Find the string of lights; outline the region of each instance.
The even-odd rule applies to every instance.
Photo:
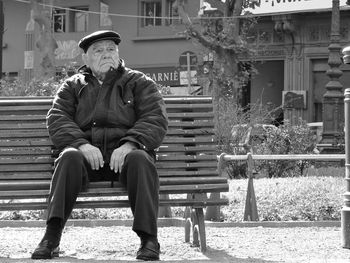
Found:
[[[214,16],[216,17],[208,16],[203,16],[189,17],[189,19],[194,20],[212,20],[223,19],[246,18],[256,18],[265,16],[293,14],[294,13],[299,13],[303,10],[295,10],[297,11],[279,12],[273,12],[261,14],[253,14],[251,13],[238,16]],[[135,15],[129,14],[111,13],[107,13],[95,11],[87,10],[78,10],[81,12],[98,15],[104,15],[121,17],[142,19],[149,18],[149,16]],[[77,11],[77,9],[66,7],[54,5],[39,3],[42,6],[51,8],[56,9],[61,9],[69,11]],[[157,15],[156,19],[176,19],[181,20],[181,17],[158,16]],[[12,1],[30,4],[30,0],[14,0]],[[306,12],[320,12],[320,9],[311,9]],[[330,11],[332,8],[322,9],[324,11]],[[343,8],[348,8],[350,7],[344,6]]]

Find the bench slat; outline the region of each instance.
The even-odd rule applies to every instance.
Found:
[[[38,156],[43,156],[50,157],[52,153],[51,147],[40,147],[22,148],[18,147],[14,149],[12,148],[5,148],[0,146],[0,154],[1,158],[8,158],[11,156],[24,156],[28,155],[37,157]],[[1,141],[0,143],[1,145]]]
[[[202,154],[204,155],[157,155],[157,162],[172,161],[180,161],[178,160],[185,161],[209,161],[207,160],[215,161],[217,160],[217,156],[215,155],[206,155]]]
[[[217,183],[213,184],[207,184],[173,185],[161,185],[159,190],[160,194],[177,194],[200,193],[227,192],[228,190],[228,185],[225,183]],[[0,193],[0,199],[5,200],[29,199],[42,198],[47,198],[49,194],[49,190],[47,186],[46,188],[39,189],[30,189],[12,190],[10,187],[9,190],[3,191],[3,189]],[[89,191],[80,193],[80,197],[91,197],[114,196],[127,196],[126,188],[122,187],[116,187],[114,188],[107,188],[93,189]]]
[[[207,145],[202,145],[188,146],[180,145],[182,146],[168,145],[164,145],[164,144],[158,148],[156,152],[165,153],[184,152],[201,152],[203,153],[208,152],[212,152],[210,153],[216,152],[217,147],[215,144]]]
[[[168,123],[168,127],[170,128],[174,127],[178,127],[191,128],[191,129],[195,127],[213,127],[213,122],[211,121],[202,121],[190,122],[192,121],[185,122],[175,121],[171,121]]]
[[[22,123],[18,124],[14,123],[3,123],[1,129],[2,127],[2,130],[39,130],[45,130],[46,128],[46,124],[44,123]]]
[[[12,172],[25,171],[51,171],[53,167],[52,163],[46,160],[38,160],[35,162],[31,162],[25,163],[25,161],[21,159],[21,163],[16,163],[15,160],[12,160],[12,164],[6,163],[6,160],[1,160],[0,167],[0,172],[9,172],[14,171]],[[216,161],[204,161],[202,162],[157,162],[156,165],[158,169],[184,169],[205,168],[210,168],[217,167]]]
[[[203,135],[214,135],[215,133],[215,132],[214,128],[210,127],[206,128],[199,127],[201,128],[188,129],[184,130],[183,129],[179,129],[169,128],[167,134],[167,136],[178,135],[186,136],[190,135],[194,136]]]
[[[10,122],[12,123],[3,123],[1,128],[2,130],[23,129],[46,129],[46,123],[44,122],[38,122],[34,123],[26,122],[16,123]],[[213,122],[211,121],[169,121],[168,126],[170,127],[168,128],[177,127],[187,127],[191,128],[198,127],[213,127]]]
[[[10,164],[13,164],[17,165],[24,164],[39,164],[37,163],[46,164],[53,164],[53,158],[49,157],[32,158],[28,157],[30,158],[14,158],[16,159],[10,158],[4,158],[0,159],[0,165],[3,164],[3,165],[14,166]]]
[[[205,119],[212,120],[214,116],[214,114],[211,110],[211,112],[178,112],[168,113],[168,117],[170,120],[177,119],[191,118],[200,119]]]
[[[23,153],[22,152],[18,152],[16,157],[14,158],[8,158],[4,157],[0,160],[0,164],[19,164],[40,163],[50,163],[52,164],[54,160],[50,155],[48,156],[37,157],[32,154],[29,156],[23,156],[22,158]],[[213,155],[158,155],[157,157],[157,161],[158,163],[168,161],[198,161],[196,162],[204,161],[208,161],[208,160],[217,162],[216,161],[217,157]],[[0,155],[3,156],[1,153]]]
[[[20,171],[52,171],[53,167],[52,164],[28,164],[24,165],[0,165],[0,172],[8,172],[15,171],[13,172]]]
[[[170,185],[160,186],[160,194],[177,194],[200,193],[207,193],[228,192],[228,185],[224,183],[222,184],[216,184],[194,185],[178,185],[174,186]],[[49,194],[49,189],[38,189],[40,190],[10,191],[2,191],[0,196],[0,200],[4,200],[2,203],[6,200],[15,200],[22,201],[28,199],[46,199]],[[127,196],[127,190],[123,187],[118,187],[114,188],[109,189],[103,188],[93,191],[86,192],[82,192],[79,196],[81,198],[104,197],[123,196]]]
[[[33,115],[37,115],[43,112],[46,114],[49,109],[49,106],[47,105],[27,105],[21,106],[23,105],[15,106],[3,106],[1,102],[0,107],[0,113],[9,113],[5,115],[10,115],[15,113],[22,114],[22,115],[29,112],[32,112]]]
[[[225,183],[226,179],[222,177],[214,176],[209,177],[160,177],[160,186],[169,185],[183,185],[188,184],[186,185],[195,184],[195,185],[202,184],[212,184],[219,183],[217,184]],[[15,190],[26,190],[24,189],[32,190],[45,189],[49,189],[50,184],[50,180],[0,180],[0,191]],[[110,188],[111,183],[108,181],[104,181],[100,182],[90,182],[90,189],[99,188]],[[118,182],[114,182],[115,185],[119,186],[122,185]]]
[[[42,140],[30,140],[26,139],[22,140],[14,140],[6,141],[2,140],[0,143],[1,147],[10,147],[8,146],[16,147],[20,147],[29,146],[33,147],[40,146],[52,146],[52,145],[51,141],[47,138],[48,139],[43,138]]]
[[[13,172],[1,172],[0,175],[0,180],[33,180],[44,179],[50,180],[52,176],[52,175],[51,171],[43,171],[37,172],[39,171],[32,172],[28,171],[18,172],[11,171]],[[208,176],[213,176],[213,175],[217,176],[217,171],[215,167],[215,169],[211,169],[205,168],[207,169],[193,171],[179,170],[160,169],[159,168],[158,173],[160,177],[177,177]]]
[[[46,115],[41,114],[33,115],[24,114],[22,115],[5,115],[1,117],[1,121],[5,123],[18,122],[36,122],[40,121],[41,122],[45,122],[46,120]]]
[[[191,200],[183,199],[170,200],[166,199],[160,199],[160,206],[196,206],[200,207],[207,206],[220,206],[227,205],[228,203],[227,199],[213,199],[202,201]],[[129,207],[129,204],[127,200],[115,200],[111,201],[86,201],[82,202],[78,201],[75,208],[116,208]],[[42,210],[47,208],[47,202],[29,202],[25,203],[12,203],[8,205],[0,202],[0,210],[10,211],[21,210]]]

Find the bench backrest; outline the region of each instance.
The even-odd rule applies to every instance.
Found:
[[[219,177],[217,169],[217,157],[213,118],[214,116],[211,97],[202,96],[196,97],[184,97],[166,96],[165,100],[169,119],[169,130],[163,143],[157,152],[157,166],[160,178],[160,194],[190,194],[228,191],[228,186],[226,178]],[[7,200],[31,198],[47,198],[53,167],[52,144],[49,138],[45,122],[46,114],[53,101],[51,97],[1,97],[0,102],[0,199]],[[94,183],[87,193],[82,193],[82,196],[101,196],[126,195],[125,189],[118,184],[113,189],[108,182]],[[47,205],[43,202],[32,202],[26,206],[19,204],[0,203],[0,210],[7,210],[35,208],[42,209]],[[104,201],[80,202],[81,207],[91,207],[128,206],[128,202],[110,203]],[[161,205],[171,204],[176,205],[188,205],[188,199],[181,199],[161,200]],[[207,200],[206,205],[225,204],[228,200],[220,199],[216,200]],[[199,200],[192,200],[193,204],[199,204]]]

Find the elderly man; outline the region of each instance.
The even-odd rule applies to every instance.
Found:
[[[141,240],[141,245],[136,258],[143,260],[159,260],[160,248],[157,237],[157,220],[159,196],[159,180],[155,165],[155,154],[154,149],[160,145],[167,131],[167,118],[164,102],[154,82],[142,73],[125,67],[124,62],[119,56],[118,46],[121,40],[117,32],[106,30],[95,32],[81,39],[78,46],[83,50],[82,58],[85,65],[80,68],[78,73],[67,79],[59,89],[47,116],[47,126],[53,143],[60,153],[55,162],[55,167],[51,183],[47,217],[47,224],[44,236],[32,255],[32,259],[48,259],[58,256],[59,245],[63,228],[74,207],[79,192],[87,188],[89,181],[117,180],[126,186],[131,209],[134,216],[133,229]]]

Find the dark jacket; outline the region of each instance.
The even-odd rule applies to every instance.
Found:
[[[53,104],[47,115],[47,125],[51,139],[55,147],[60,151],[69,146],[77,148],[82,144],[89,143],[100,148],[107,163],[113,150],[127,141],[135,142],[142,149],[151,152],[161,144],[167,130],[168,123],[164,101],[156,86],[155,82],[140,72],[126,68],[122,60],[118,69],[112,69],[108,72],[102,86],[92,74],[90,69],[85,66],[80,69],[78,73],[66,80],[58,91],[54,99]]]

